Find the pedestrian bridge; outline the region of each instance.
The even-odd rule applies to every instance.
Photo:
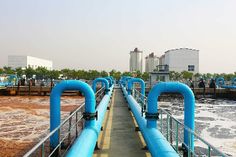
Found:
[[[71,80],[63,81],[54,87],[50,96],[50,133],[29,151],[25,155],[25,157],[32,156],[47,156],[88,157],[118,157],[122,156],[129,157],[171,157],[184,156],[188,157],[195,156],[227,156],[205,140],[195,133],[194,117],[195,101],[194,96],[191,89],[184,84],[176,82],[165,82],[155,85],[150,91],[147,98],[145,95],[145,83],[141,78],[122,77],[117,85],[112,77],[98,78],[93,81],[92,87],[81,81]],[[175,118],[168,112],[158,106],[158,97],[164,92],[179,93],[184,96],[184,121],[181,122]],[[63,121],[61,123],[60,108],[60,97],[65,90],[77,90],[83,93],[86,101],[82,104]],[[134,89],[134,84],[140,84],[141,90]]]

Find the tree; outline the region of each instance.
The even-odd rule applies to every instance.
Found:
[[[108,75],[109,74],[105,71],[101,71],[100,74],[101,77],[107,77]]]
[[[4,73],[7,74],[15,74],[15,71],[10,67],[4,66],[3,69]]]
[[[20,68],[16,68],[15,71],[17,75],[17,77],[20,77],[18,78],[22,77],[22,76],[25,72],[22,68],[18,67]]]
[[[50,71],[48,76],[52,79],[58,79],[60,75],[60,71],[56,70],[51,70],[53,71]]]
[[[186,71],[185,71],[181,72],[181,73],[184,79],[192,79],[193,73]]]
[[[35,70],[36,79],[42,80],[43,79],[48,79],[49,77],[49,71],[44,67],[39,67],[36,69]]]
[[[144,72],[141,77],[144,81],[147,81],[149,78],[149,73],[148,72]]]
[[[34,77],[32,76],[36,74],[35,70],[33,68],[29,67],[25,69],[25,73],[27,78],[31,78]]]
[[[0,69],[0,74],[3,74],[4,72],[4,71],[1,67]]]
[[[132,73],[130,72],[124,72],[123,71],[122,76],[132,76]]]

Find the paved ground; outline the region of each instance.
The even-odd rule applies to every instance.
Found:
[[[135,132],[135,122],[132,115],[131,114],[128,110],[127,104],[122,94],[121,89],[115,89],[112,101],[110,110],[107,113],[104,122],[103,126],[103,130],[100,135],[98,143],[100,150],[96,150],[94,154],[94,157],[122,157],[120,156],[127,157],[147,157],[151,156],[150,153],[142,149],[145,145],[145,144],[141,136],[140,132]]]

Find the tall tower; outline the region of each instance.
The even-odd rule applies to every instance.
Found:
[[[143,72],[142,66],[143,62],[143,52],[138,50],[138,48],[135,48],[134,51],[130,51],[130,72],[138,71]]]
[[[156,67],[159,63],[159,57],[155,56],[154,53],[153,53],[149,54],[149,55],[145,57],[145,72],[152,72],[158,67]]]

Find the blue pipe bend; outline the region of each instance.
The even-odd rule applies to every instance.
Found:
[[[165,92],[174,93],[179,93],[183,95],[184,97],[184,125],[191,129],[193,132],[195,128],[194,121],[195,115],[194,117],[195,105],[195,100],[194,95],[191,89],[186,85],[182,83],[176,82],[162,82],[164,83],[160,83],[154,86],[149,93],[148,98],[148,106],[147,104],[148,109],[148,113],[155,114],[159,113],[158,112],[158,98],[161,94]],[[187,131],[185,128],[184,133],[184,145],[192,149],[190,150],[194,150],[194,137],[192,134],[191,139],[191,143],[189,143],[189,136]],[[147,127],[151,128],[155,128],[157,127],[157,123],[156,120],[148,119],[147,120]]]
[[[61,103],[60,99],[62,94],[65,90],[76,90],[80,91],[84,94],[85,98],[85,112],[88,113],[95,113],[95,97],[94,93],[92,89],[88,84],[81,81],[75,80],[66,80],[68,81],[63,81],[58,84],[53,88],[51,93],[50,96],[50,131],[52,131],[60,125],[61,115],[60,116],[61,108]],[[54,148],[59,144],[59,134],[57,131],[50,139],[50,145],[53,149]],[[85,126],[94,126],[95,124],[95,120],[88,120],[90,121],[86,121]]]
[[[111,77],[105,77],[105,80],[106,78],[109,82],[109,87],[111,87],[113,83],[113,81]]]
[[[217,86],[221,86],[225,84],[225,81],[223,77],[220,77],[216,79],[216,84]],[[221,84],[219,83],[222,82]]]
[[[145,93],[145,83],[142,79],[138,78],[133,78],[129,80],[128,83],[128,94],[131,95],[131,92],[133,88],[133,84],[137,82],[138,83],[141,85],[141,94],[143,95],[142,99],[144,99]]]
[[[109,83],[107,79],[103,78],[97,78],[93,81],[92,86],[92,88],[95,94],[96,92],[96,87],[98,82],[102,82],[100,83],[105,84],[105,87],[106,91],[109,91]]]

